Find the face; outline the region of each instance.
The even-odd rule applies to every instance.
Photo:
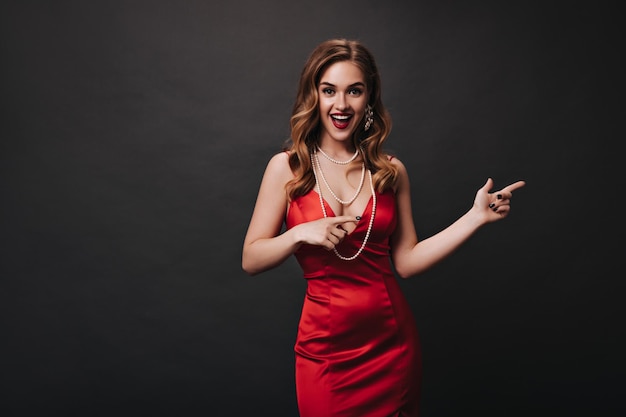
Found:
[[[322,142],[330,140],[343,141],[350,140],[354,132],[359,126],[363,119],[368,96],[364,76],[359,67],[348,61],[336,62],[328,67],[322,75],[318,86],[320,119],[322,128],[321,137]]]

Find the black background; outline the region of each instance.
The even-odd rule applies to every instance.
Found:
[[[600,3],[399,1],[156,1],[3,2],[0,8],[2,70],[0,284],[0,396],[4,416],[175,416],[297,416],[293,378],[293,345],[305,284],[295,260],[253,278],[240,268],[241,247],[265,164],[289,134],[288,122],[301,66],[315,44],[335,36],[362,40],[376,55],[383,81],[383,98],[395,122],[388,148],[404,161],[410,173],[417,232],[423,238],[439,231],[469,208],[476,190],[492,175],[498,188],[522,178],[528,185],[515,193],[512,212],[506,220],[484,228],[448,260],[423,275],[401,282],[419,323],[424,357],[423,416],[458,416],[470,412],[485,416],[611,416],[624,414],[624,352],[623,259],[618,152],[613,147],[625,138],[618,126],[625,119],[616,81],[624,42],[618,32],[617,13]]]

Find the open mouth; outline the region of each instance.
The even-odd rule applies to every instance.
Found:
[[[352,117],[352,115],[342,114],[333,114],[332,116],[331,114],[331,119],[334,126],[339,129],[344,129],[348,126],[350,121]]]

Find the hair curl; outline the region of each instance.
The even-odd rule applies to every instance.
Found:
[[[322,75],[328,67],[337,62],[349,61],[358,66],[364,74],[368,94],[368,104],[372,107],[374,120],[369,130],[365,131],[363,121],[355,131],[352,140],[355,148],[359,150],[368,169],[372,170],[374,186],[377,191],[381,192],[396,185],[397,169],[383,151],[383,145],[391,130],[392,123],[390,114],[383,105],[381,97],[380,76],[373,56],[367,48],[359,41],[343,39],[331,39],[321,43],[312,51],[302,70],[297,94],[290,120],[291,135],[284,148],[289,154],[289,163],[295,177],[285,185],[289,199],[305,194],[315,187],[315,181],[310,156],[319,143],[320,124],[318,87]]]

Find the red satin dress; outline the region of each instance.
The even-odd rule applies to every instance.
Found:
[[[296,389],[300,417],[418,417],[421,380],[421,353],[417,328],[411,311],[391,268],[389,239],[397,224],[395,192],[390,190],[377,194],[377,205],[371,235],[362,253],[354,260],[346,261],[320,246],[302,245],[295,254],[304,274],[307,284],[295,345]],[[287,228],[323,217],[318,193],[313,190],[291,201],[286,220]],[[353,256],[361,246],[371,217],[373,199],[371,198],[356,228],[336,247],[344,257]],[[330,205],[324,200],[327,216],[335,216]]]

